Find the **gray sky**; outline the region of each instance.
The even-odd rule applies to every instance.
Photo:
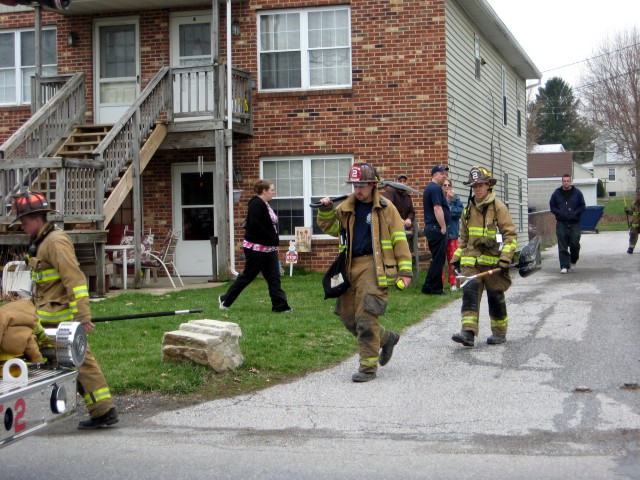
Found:
[[[576,63],[592,56],[593,50],[609,36],[619,31],[626,30],[634,26],[640,27],[640,0],[539,0],[533,2],[518,0],[486,0],[500,18],[543,75],[542,86],[550,77],[559,76],[575,89],[580,86],[580,70],[585,65],[580,63],[563,68],[556,68]]]

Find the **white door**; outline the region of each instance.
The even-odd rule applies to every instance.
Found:
[[[202,15],[181,13],[171,17],[171,65],[175,67],[189,67],[212,63],[211,40],[211,15],[201,14]],[[215,103],[214,94],[215,79],[213,74],[203,75],[189,74],[185,72],[175,77],[173,86],[174,100],[174,113],[203,112],[212,112]]]
[[[174,223],[174,229],[181,229],[181,236],[176,249],[176,264],[181,275],[190,276],[212,276],[212,258],[210,237],[214,236],[215,214],[214,199],[214,162],[205,165],[191,164],[177,164],[172,166],[172,180]]]
[[[95,66],[95,123],[115,124],[135,100],[139,92],[140,73],[139,52],[139,27],[137,18],[97,20],[94,24]]]

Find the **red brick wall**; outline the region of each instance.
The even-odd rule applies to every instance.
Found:
[[[278,93],[260,93],[253,91],[254,137],[248,139],[234,138],[234,159],[244,172],[243,197],[235,212],[237,245],[242,239],[241,222],[246,214],[246,203],[251,194],[251,182],[259,176],[259,158],[270,155],[312,155],[353,154],[356,162],[372,162],[383,178],[392,179],[401,171],[409,174],[411,185],[421,190],[430,178],[431,166],[447,160],[447,103],[445,57],[445,15],[444,0],[381,2],[377,0],[328,1],[280,0],[262,2],[250,1],[233,5],[233,16],[241,22],[241,35],[233,38],[233,65],[249,72],[257,80],[256,11],[267,8],[291,8],[343,4],[351,5],[353,88],[316,92]],[[59,73],[86,71],[89,103],[87,120],[91,121],[93,89],[92,38],[92,19],[85,17],[62,17],[46,13],[45,22],[58,24]],[[213,162],[213,151],[187,152],[159,152],[144,173],[145,225],[160,233],[171,224],[170,163],[203,154]],[[143,88],[160,67],[169,64],[169,11],[164,10],[140,14],[142,77]],[[301,253],[299,265],[312,270],[325,269],[336,254],[336,241],[313,241],[313,253]],[[7,138],[28,115],[28,109],[0,109],[0,115],[13,114],[11,122],[4,122],[0,128],[0,141]],[[79,36],[78,47],[66,48],[66,36],[72,30]],[[422,219],[421,197],[413,196],[419,219]],[[235,248],[237,268],[242,268],[241,248]],[[225,54],[225,32],[221,28],[221,55]],[[11,16],[1,16],[0,27],[7,26]],[[33,25],[33,20],[24,15],[23,26]],[[222,4],[220,14],[224,24],[225,8]],[[137,14],[141,12],[124,12],[118,15]]]

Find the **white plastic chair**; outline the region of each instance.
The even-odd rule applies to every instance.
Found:
[[[173,231],[170,230],[165,238],[161,251],[143,252],[141,260],[141,266],[146,275],[147,281],[149,280],[150,273],[153,273],[154,282],[157,282],[157,272],[159,268],[163,268],[172,284],[173,288],[177,288],[170,273],[168,266],[171,266],[175,275],[176,275],[182,286],[184,286],[184,284],[174,262],[175,258],[175,250],[182,231],[177,230]]]

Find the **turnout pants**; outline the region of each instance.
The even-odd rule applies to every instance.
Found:
[[[78,368],[78,393],[82,396],[91,418],[95,418],[105,414],[114,406],[113,402],[106,380],[96,359],[92,353],[88,344],[85,360],[82,365]]]
[[[636,226],[632,225],[629,231],[629,248],[634,249],[637,243],[640,231],[640,226]]]
[[[351,265],[348,275],[351,286],[336,302],[335,311],[346,328],[357,338],[359,350],[359,372],[373,372],[377,371],[380,346],[386,342],[389,336],[389,331],[378,323],[378,317],[385,314],[389,289],[378,287],[372,254],[359,257],[352,258]]]
[[[489,314],[491,322],[491,330],[494,335],[506,336],[508,325],[508,317],[504,292],[511,286],[511,280],[508,272],[482,277],[469,282],[463,289],[462,316],[462,330],[472,331],[477,336],[479,332],[479,317],[480,305],[483,292],[486,288],[488,302]],[[478,266],[475,268],[464,268],[463,275],[470,276],[489,270],[492,267]]]

